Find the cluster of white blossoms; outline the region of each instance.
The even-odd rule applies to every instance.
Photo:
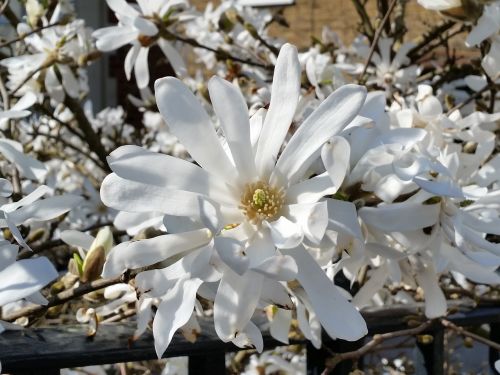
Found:
[[[156,352],[161,358],[177,332],[194,342],[205,320],[211,321],[220,340],[263,351],[263,331],[284,343],[297,333],[319,348],[324,330],[331,338],[356,341],[368,334],[362,310],[397,305],[417,306],[429,320],[445,316],[461,301],[455,297],[495,300],[500,278],[500,1],[418,0],[422,6],[442,13],[447,19],[416,41],[408,37],[404,23],[404,5],[389,14],[385,26],[360,22],[361,34],[348,44],[327,27],[303,49],[271,36],[270,27],[287,24],[279,10],[244,7],[230,0],[198,10],[186,0],[106,0],[117,20],[92,31],[68,1],[49,2],[30,0],[21,3],[23,17],[15,15],[7,3],[11,31],[0,46],[0,331],[41,323],[45,305],[59,307],[58,292],[67,295],[83,284],[92,293],[50,311],[48,315],[89,325],[88,335],[97,334],[99,325],[133,316],[137,324],[134,340],[152,327]],[[118,106],[102,108],[93,100],[86,68],[106,54],[122,48],[124,75],[137,90],[119,93]],[[254,374],[262,370],[302,373],[304,354],[279,352],[249,358],[239,370]],[[464,50],[452,53],[448,40],[463,35]],[[99,279],[110,280],[104,291],[91,286]],[[173,373],[184,365],[172,362],[163,373]]]

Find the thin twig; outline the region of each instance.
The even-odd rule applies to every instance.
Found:
[[[495,342],[476,334],[456,325],[450,321],[445,319],[441,319],[440,322],[445,328],[450,329],[454,331],[463,336],[468,337],[476,341],[484,344],[500,352],[500,344]]]
[[[0,8],[0,14],[1,16],[7,7],[9,3],[9,0],[5,0],[2,4]]]
[[[34,29],[26,33],[23,33],[16,38],[9,41],[5,42],[2,44],[0,44],[0,49],[6,47],[7,47],[12,44],[22,40],[27,37],[42,30],[56,26],[61,25],[61,21],[59,21],[54,23],[43,26],[36,29]]]
[[[374,29],[369,16],[363,4],[358,0],[352,0],[352,2],[361,20],[360,24],[362,29],[362,33],[367,36],[370,41],[372,41],[374,37]]]
[[[384,26],[389,19],[391,13],[397,4],[397,0],[392,0],[386,13],[380,24],[377,29],[367,58],[365,62],[363,70],[359,77],[358,81],[362,82],[368,68],[368,66],[374,53],[376,46],[377,48],[378,41],[382,33]]]
[[[267,70],[272,70],[273,66],[268,64],[264,64],[250,60],[237,57],[232,55],[225,51],[212,48],[201,44],[194,39],[190,38],[185,38],[178,35],[174,34],[169,31],[164,31],[167,38],[173,38],[186,44],[190,45],[194,47],[201,48],[210,51],[214,53],[218,56],[222,58],[231,60],[239,62],[245,64],[258,67],[263,68]]]
[[[485,85],[482,89],[476,92],[472,95],[468,97],[465,101],[462,102],[450,109],[447,113],[448,115],[455,111],[460,109],[462,108],[473,101],[479,98],[482,94],[491,89],[490,85]]]
[[[55,61],[54,59],[49,59],[44,62],[38,67],[29,73],[22,81],[11,93],[11,95],[15,95],[16,92],[20,89],[37,73],[51,66]]]
[[[364,345],[360,348],[356,350],[348,352],[335,354],[336,355],[325,369],[321,375],[326,375],[333,371],[336,366],[341,362],[345,360],[354,360],[359,358],[371,351],[384,341],[390,339],[403,336],[416,335],[420,334],[426,330],[432,325],[433,321],[426,321],[418,326],[413,328],[381,334],[374,335],[372,339],[368,343]]]

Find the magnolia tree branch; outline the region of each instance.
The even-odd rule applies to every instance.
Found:
[[[379,38],[380,38],[385,25],[388,21],[390,19],[390,15],[397,4],[397,0],[392,0],[387,11],[382,20],[375,33],[368,56],[365,62],[363,70],[358,79],[358,81],[362,82],[368,68],[370,62],[378,43]]]
[[[440,321],[444,328],[450,329],[463,336],[468,337],[476,341],[484,344],[500,352],[500,344],[495,342],[476,334],[456,325],[450,321],[445,319],[441,319]]]
[[[367,36],[370,41],[372,41],[373,40],[375,31],[371,22],[370,17],[367,12],[365,8],[364,4],[362,4],[360,0],[352,0],[352,2],[361,20],[360,25],[361,30],[363,34]]]
[[[35,305],[26,307],[18,310],[9,315],[3,316],[2,320],[13,321],[21,317],[34,315],[43,313],[51,307],[63,304],[71,300],[92,292],[105,288],[109,286],[121,283],[127,283],[136,276],[136,271],[128,271],[117,277],[109,279],[101,279],[88,283],[80,284],[79,286],[63,291],[48,299],[48,303],[45,305]]]
[[[358,359],[374,349],[383,342],[387,340],[403,336],[417,335],[428,329],[433,323],[433,321],[426,321],[416,327],[387,333],[374,335],[370,341],[357,350],[343,353],[338,353],[330,362],[323,372],[322,375],[330,374],[338,364],[345,360],[354,360]]]
[[[85,136],[85,140],[88,144],[90,150],[94,152],[98,157],[102,165],[106,171],[111,172],[107,163],[106,159],[108,154],[101,142],[99,137],[94,130],[78,101],[65,94],[64,105],[71,110],[77,122],[79,127],[82,131]]]
[[[420,51],[425,48],[425,47],[435,40],[445,32],[453,27],[457,23],[453,21],[447,20],[437,25],[424,35],[421,41],[414,47],[409,51],[407,55],[413,63],[415,61],[430,51],[424,51],[424,54]]]

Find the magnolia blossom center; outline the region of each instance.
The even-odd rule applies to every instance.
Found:
[[[240,208],[244,211],[248,219],[255,224],[259,223],[263,220],[271,220],[275,218],[279,215],[284,203],[285,197],[284,189],[278,187],[272,186],[262,181],[246,184],[241,200],[241,204]]]

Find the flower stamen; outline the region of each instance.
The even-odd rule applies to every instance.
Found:
[[[245,213],[248,218],[252,223],[257,224],[264,220],[268,220],[273,219],[278,216],[284,203],[285,196],[284,189],[272,186],[262,181],[257,182],[246,185],[241,199],[241,203],[240,207]]]

